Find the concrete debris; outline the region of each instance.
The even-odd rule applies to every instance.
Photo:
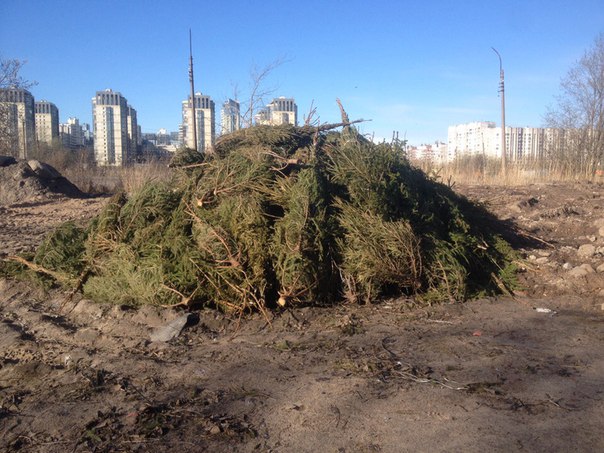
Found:
[[[153,342],[166,342],[178,336],[186,325],[189,319],[190,314],[183,314],[168,323],[164,326],[158,328],[153,331],[150,336],[150,340]]]

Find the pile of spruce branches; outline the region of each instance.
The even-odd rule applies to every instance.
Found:
[[[185,149],[172,160],[174,177],[171,183],[150,182],[135,195],[116,194],[86,229],[67,222],[46,238],[27,267],[77,289],[92,299],[130,305],[150,304],[171,305],[202,304],[236,312],[268,309],[281,305],[331,303],[343,300],[369,301],[382,296],[411,295],[424,301],[455,300],[503,291],[514,284],[514,252],[498,233],[492,215],[410,165],[401,148],[388,143],[374,144],[359,134],[349,123],[338,133],[333,126],[254,126],[219,138],[212,153],[204,155]]]

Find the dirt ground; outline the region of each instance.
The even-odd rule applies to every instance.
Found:
[[[523,271],[519,276],[523,288],[510,296],[421,308],[408,299],[385,300],[373,305],[286,309],[273,315],[270,324],[260,316],[239,320],[211,311],[191,313],[148,307],[136,311],[109,305],[103,306],[58,292],[47,294],[23,283],[0,280],[0,451],[17,452],[224,452],[418,452],[603,451],[604,389],[604,187],[599,183],[531,185],[511,188],[464,186],[457,190],[486,205],[501,218],[522,227],[534,247],[521,250]],[[0,255],[32,250],[50,228],[65,220],[85,221],[103,205],[104,199],[62,199],[0,207]],[[166,342],[152,340],[162,327],[185,316],[187,324],[178,336]]]

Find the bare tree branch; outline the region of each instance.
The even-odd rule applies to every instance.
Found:
[[[16,111],[13,104],[1,101],[7,100],[4,94],[0,93],[0,154],[18,155],[16,149],[18,140],[15,119]],[[27,89],[37,84],[35,82],[28,81],[21,76],[20,71],[26,62],[16,59],[4,59],[0,58],[0,90],[12,88],[23,89]]]
[[[0,89],[9,88],[15,88],[28,89],[38,83],[33,81],[28,81],[19,74],[22,68],[27,62],[22,60],[14,59],[0,59]]]
[[[253,66],[250,72],[251,85],[248,95],[248,100],[245,106],[245,110],[241,117],[243,127],[248,127],[252,125],[254,120],[254,116],[259,109],[265,105],[266,98],[275,92],[277,88],[268,88],[264,86],[266,80],[273,71],[285,62],[284,58],[281,57],[261,68]]]

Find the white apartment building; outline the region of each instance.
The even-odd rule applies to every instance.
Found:
[[[241,124],[240,103],[237,101],[229,99],[223,103],[221,111],[221,135],[231,133],[241,128]]]
[[[64,146],[73,149],[84,147],[86,143],[85,131],[84,127],[89,125],[80,125],[78,118],[68,118],[67,123],[63,123],[59,124],[59,130],[61,139]]]
[[[128,104],[126,99],[119,92],[115,92],[110,89],[102,91],[98,91],[92,100],[93,116],[94,150],[95,162],[100,166],[120,166],[125,165],[131,161],[132,157],[128,132]]]
[[[215,139],[215,105],[213,100],[209,96],[196,92],[194,98],[196,127],[197,133],[197,151],[201,153],[207,152],[211,152]],[[189,148],[194,148],[193,119],[191,112],[191,97],[189,96],[187,100],[182,101],[182,122],[181,126],[182,142]]]
[[[256,124],[265,125],[276,125],[289,124],[297,126],[298,122],[298,109],[294,99],[282,97],[276,98],[256,115],[254,117]]]
[[[31,93],[25,89],[7,88],[0,90],[0,152],[5,153],[17,158],[26,159],[34,146],[35,140],[35,104],[34,99]]]
[[[449,126],[448,131],[448,160],[451,160],[460,155],[479,155],[481,154],[494,155],[498,152],[499,145],[497,145],[497,150],[493,149],[492,137],[495,132],[496,127],[494,122],[473,122],[471,123]]]
[[[432,144],[424,144],[417,146],[407,146],[407,152],[408,158],[412,160],[420,160],[438,163],[446,162],[448,159],[448,148],[447,144],[439,141]]]
[[[496,127],[494,122],[472,122],[448,127],[448,160],[450,161],[461,155],[482,155],[497,158],[501,158],[501,127]],[[560,131],[551,128],[505,127],[507,159],[518,160],[528,158],[538,158],[542,157],[550,144],[559,139]]]
[[[36,138],[39,143],[43,142],[44,143],[51,144],[59,138],[59,116],[58,109],[55,104],[44,100],[35,102],[35,124]]]

